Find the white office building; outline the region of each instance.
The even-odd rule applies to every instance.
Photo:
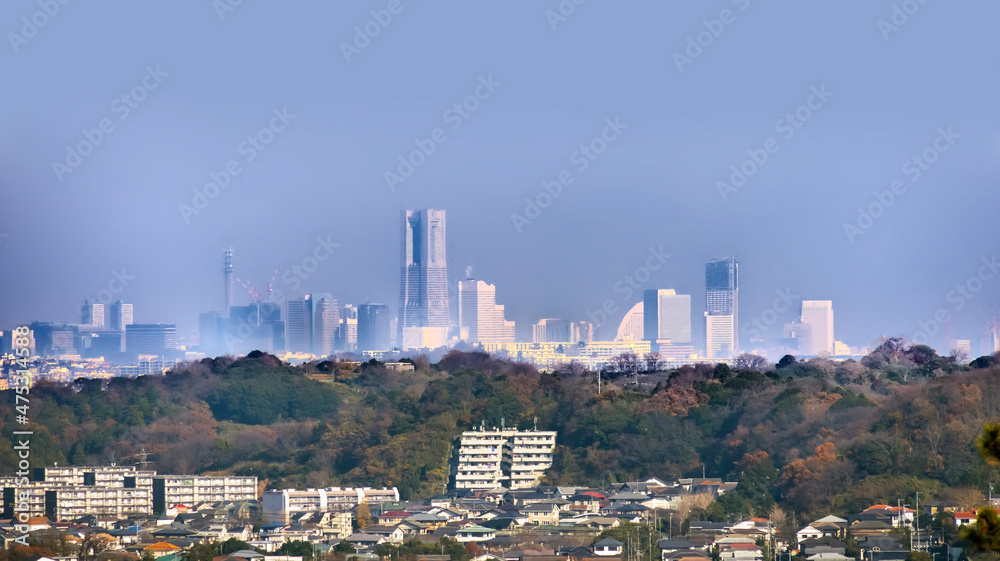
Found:
[[[804,349],[800,346],[800,350],[812,355],[832,355],[834,351],[834,319],[832,301],[828,300],[803,300],[801,307],[801,323],[808,325],[810,334],[808,347]]]
[[[459,282],[458,286],[459,294],[459,325],[464,339],[470,342],[494,343],[499,342],[513,342],[513,322],[506,321],[504,317],[504,306],[496,304],[496,290],[495,286],[480,280],[467,279]]]

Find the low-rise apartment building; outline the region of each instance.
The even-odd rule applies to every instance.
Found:
[[[371,504],[399,501],[399,493],[396,487],[376,489],[364,487],[353,488],[330,487],[317,489],[274,489],[265,491],[262,498],[263,513],[273,518],[287,518],[290,514],[298,512],[343,512],[351,509],[363,502]]]

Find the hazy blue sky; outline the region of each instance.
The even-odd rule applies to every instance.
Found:
[[[73,0],[49,18],[37,2],[11,1],[0,4],[0,73],[4,84],[0,120],[1,258],[5,266],[0,312],[2,326],[33,319],[72,322],[83,298],[96,297],[122,269],[131,279],[118,296],[135,303],[136,322],[170,322],[192,335],[200,312],[222,306],[220,251],[229,237],[236,251],[236,273],[260,285],[312,255],[319,237],[341,244],[295,292],[330,291],[343,302],[398,301],[400,209],[447,208],[450,274],[453,281],[471,264],[477,277],[492,283],[523,334],[538,317],[582,318],[611,298],[619,309],[602,331],[608,337],[638,295],[626,299],[614,286],[644,264],[652,246],[672,255],[642,287],[671,287],[694,296],[694,333],[701,333],[705,259],[734,254],[741,264],[741,319],[764,315],[781,289],[801,298],[834,300],[837,339],[864,345],[880,334],[912,335],[941,308],[952,314],[931,341],[943,348],[945,331],[977,342],[998,303],[1000,276],[973,284],[968,297],[948,293],[976,275],[997,249],[1000,165],[1000,4],[990,1],[767,1],[637,2],[587,0],[559,22],[560,1],[484,2],[270,2],[247,0],[219,16],[221,2],[104,2]],[[447,137],[406,181],[390,189],[384,176],[438,127]],[[518,231],[511,219],[565,169],[574,179],[542,214]],[[180,207],[233,159],[241,171],[205,208],[185,219]],[[114,129],[69,174],[52,169],[103,120]],[[771,137],[769,159],[735,192],[721,193],[718,185]],[[880,216],[850,237],[844,229],[898,179],[905,189]],[[575,153],[615,119],[627,126],[584,171]],[[273,123],[280,129],[251,162],[242,141]],[[493,84],[457,128],[452,109],[492,77]],[[344,49],[366,25],[379,33],[346,60]],[[799,129],[778,121],[810,101],[815,109]],[[907,161],[929,149],[939,159],[922,170]],[[703,30],[701,53],[677,63]],[[385,26],[371,21],[390,6],[398,11]],[[45,23],[33,34],[22,18]],[[273,116],[287,107],[287,125]],[[791,310],[769,329],[775,335]],[[822,87],[833,96],[809,98]],[[119,100],[134,91],[141,102]]]

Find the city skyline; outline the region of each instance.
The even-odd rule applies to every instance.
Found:
[[[353,316],[357,304],[340,304],[332,292],[312,293],[291,300],[279,292],[279,302],[271,304],[255,287],[241,280],[253,302],[248,306],[232,305],[232,317],[219,312],[203,312],[199,321],[198,345],[187,344],[188,349],[212,354],[243,353],[253,349],[327,356],[337,352],[388,350],[449,346],[460,340],[471,344],[522,341],[582,341],[621,340],[615,337],[594,338],[594,325],[582,319],[542,318],[532,323],[529,337],[516,335],[513,321],[503,319],[505,306],[495,304],[495,285],[471,279],[457,282],[458,294],[445,299],[455,301],[455,314],[449,314],[446,329],[429,339],[424,333],[404,344],[404,339],[382,336],[386,317],[392,325],[398,321],[386,305],[367,303],[360,306],[378,307],[379,326],[365,337],[385,348],[360,345],[358,317],[341,322],[341,314]],[[739,264],[734,257],[712,258],[705,263],[704,341],[692,344],[697,325],[691,306],[691,296],[672,289],[647,289],[636,307],[640,311],[642,339],[652,342],[652,351],[679,360],[697,355],[699,360],[729,358],[742,351],[767,352],[782,348],[805,356],[842,355],[849,349],[834,332],[832,302],[797,299],[800,312],[767,338],[761,338],[754,327],[761,325],[760,318],[738,327]],[[418,295],[428,293],[420,283],[436,275],[439,293],[447,277],[444,210],[403,211],[400,247],[405,265],[400,272],[401,302],[408,286],[416,286]],[[465,305],[492,306],[494,311],[486,316],[492,335],[486,339],[471,334],[462,317],[463,289],[470,296]],[[105,305],[89,299],[79,308],[80,330],[93,331],[93,337],[115,329],[114,323],[104,324]],[[233,248],[227,245],[223,252],[224,305],[231,305],[229,288],[234,277]],[[132,304],[117,300],[108,306],[111,320],[132,323]],[[437,270],[429,275],[420,260],[422,254],[430,254],[433,244]],[[995,332],[979,338],[979,349],[997,348]],[[738,344],[740,329],[758,334],[746,347]],[[171,322],[170,340],[184,346],[176,331],[177,322]],[[965,344],[953,339],[938,351],[946,352]],[[273,283],[267,283],[266,298],[272,298]],[[579,330],[585,324],[590,331],[585,338]],[[655,315],[641,313],[651,305]],[[625,326],[624,319],[617,327],[618,334]],[[434,227],[423,233],[426,224],[434,223]],[[862,343],[852,345],[857,350],[867,346]],[[122,334],[122,351],[127,346]],[[445,316],[441,309],[437,321]]]
[[[68,5],[36,36],[8,48],[9,81],[20,84],[0,113],[0,173],[5,203],[16,210],[0,226],[0,258],[22,266],[0,295],[0,326],[34,319],[74,323],[83,300],[134,302],[137,322],[176,323],[181,342],[194,343],[202,311],[226,311],[218,283],[220,249],[233,246],[235,277],[262,285],[278,270],[275,287],[286,299],[326,290],[343,302],[399,304],[399,211],[420,208],[448,209],[448,276],[457,280],[466,266],[498,289],[522,340],[539,318],[604,318],[595,337],[608,340],[643,290],[669,287],[692,297],[694,345],[705,345],[703,263],[722,255],[740,260],[739,339],[778,338],[797,314],[781,297],[830,299],[836,303],[838,340],[867,346],[878,333],[927,341],[943,351],[953,339],[969,339],[975,349],[1000,311],[1000,281],[993,218],[1000,172],[1000,77],[989,23],[1000,16],[1000,5],[961,1],[924,5],[894,32],[878,22],[891,21],[894,2],[725,2],[721,5],[593,1],[558,23],[547,18],[548,5],[488,2],[407,7],[364,49],[347,57],[340,46],[371,21],[372,4],[244,4],[223,19],[203,4]],[[0,5],[10,34],[40,9],[31,1]],[[243,52],[275,26],[297,31],[252,57]],[[234,277],[231,292],[234,305],[251,303]],[[121,25],[120,21],[156,21],[156,27]],[[736,19],[717,28],[723,7]],[[448,283],[454,307],[457,283]]]

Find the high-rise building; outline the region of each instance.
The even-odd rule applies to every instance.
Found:
[[[90,326],[94,328],[103,328],[105,324],[105,312],[103,303],[98,303],[92,300],[86,300],[81,307],[80,314],[81,319],[80,321],[81,325]]]
[[[109,314],[109,328],[118,331],[124,331],[127,325],[133,324],[133,304],[124,302],[120,299],[110,305]]]
[[[972,359],[971,344],[971,339],[960,339],[956,341],[955,350],[961,353],[964,353],[964,356],[968,359]]]
[[[720,358],[729,358],[733,356],[734,352],[733,341],[735,324],[734,323],[734,315],[705,311],[706,327],[706,356],[713,359]]]
[[[357,348],[359,352],[370,351],[386,351],[391,350],[390,331],[390,324],[391,320],[389,310],[386,305],[378,303],[367,303],[359,306],[357,310]]]
[[[567,320],[555,318],[546,318],[540,320],[533,325],[533,343],[560,342],[570,343],[572,336],[572,323]]]
[[[451,323],[449,309],[446,261],[446,210],[427,209],[418,211],[411,210],[403,211],[401,227],[401,270],[398,336],[401,346],[407,348],[417,339],[426,340],[430,339],[443,340]],[[426,327],[442,332],[431,338]]]
[[[288,300],[286,306],[286,318],[285,325],[286,331],[285,342],[287,351],[293,353],[311,353],[313,348],[312,339],[312,303],[308,295],[303,298]]]
[[[639,341],[644,340],[644,316],[643,314],[644,302],[639,302],[632,307],[625,315],[620,324],[614,341]]]
[[[341,310],[340,319],[340,324],[337,330],[336,349],[340,351],[353,352],[357,349],[358,341],[358,308],[350,304],[345,304]]]
[[[332,355],[335,333],[335,327],[339,325],[339,307],[336,299],[329,293],[315,293],[310,295],[310,300],[312,304],[311,323],[312,353],[321,357]]]
[[[125,336],[125,348],[127,353],[154,355],[162,356],[176,349],[176,326],[172,324],[131,324],[126,327]]]
[[[739,348],[738,331],[739,320],[738,309],[738,264],[734,258],[729,257],[708,262],[705,267],[706,289],[706,329],[707,357],[712,358],[725,358],[735,355]]]
[[[644,323],[644,338],[652,342],[662,341],[671,344],[691,344],[691,295],[679,295],[672,289],[653,289],[644,291],[643,311]]]
[[[831,300],[803,300],[801,307],[801,322],[810,326],[811,335],[809,349],[799,349],[811,355],[834,354],[834,316]]]
[[[514,342],[511,332],[514,323],[504,319],[504,306],[496,304],[495,291],[495,285],[491,285],[479,280],[468,279],[459,282],[458,286],[459,294],[459,326],[466,341],[487,343],[500,342]]]

